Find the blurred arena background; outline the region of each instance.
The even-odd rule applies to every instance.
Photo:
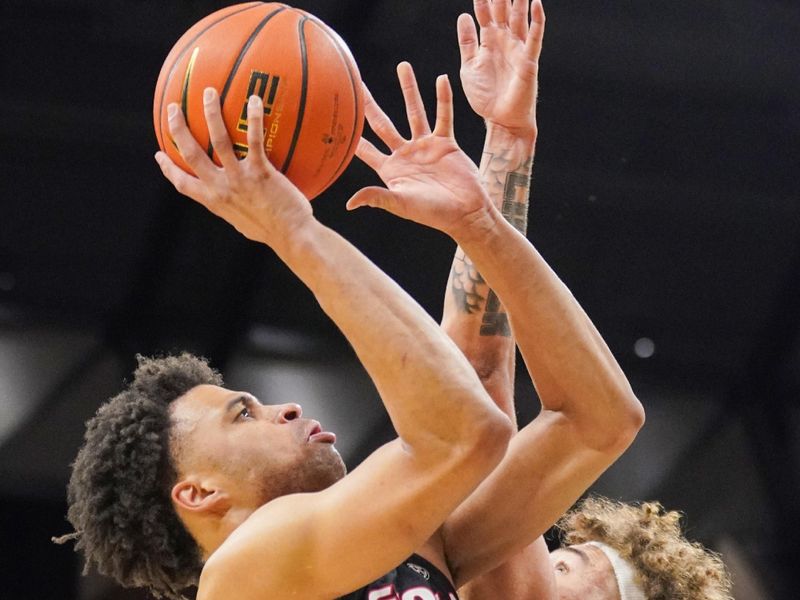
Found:
[[[535,165],[529,236],[570,287],[611,345],[647,409],[648,423],[629,452],[593,487],[596,492],[627,500],[656,499],[687,514],[689,535],[722,552],[736,578],[736,600],[797,599],[795,562],[800,554],[800,82],[800,4],[795,0],[613,0],[595,3],[546,0],[548,22],[541,67],[540,134]],[[232,386],[251,390],[268,402],[296,401],[340,436],[340,449],[351,467],[393,433],[374,391],[349,348],[306,291],[268,250],[247,242],[222,222],[173,191],[151,158],[156,148],[151,119],[152,93],[161,63],[183,30],[226,2],[176,0],[4,0],[0,7],[0,442],[0,596],[7,599],[114,600],[148,596],[118,589],[99,576],[80,577],[81,562],[69,547],[50,544],[50,536],[66,532],[65,483],[87,419],[133,370],[135,354],[186,349],[208,356]],[[456,16],[473,8],[470,0],[297,0],[296,5],[322,17],[347,40],[373,93],[396,120],[403,115],[393,67],[406,58],[415,66],[427,101],[432,102],[434,75],[445,71],[457,82]],[[437,233],[368,209],[348,215],[343,204],[356,189],[377,179],[356,159],[340,181],[313,203],[317,216],[351,240],[438,318],[454,244]],[[463,148],[478,160],[484,131],[456,86],[456,134]],[[531,384],[520,369],[517,395],[523,424],[537,411]]]

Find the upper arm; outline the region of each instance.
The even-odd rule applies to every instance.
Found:
[[[238,528],[209,560],[201,580],[201,598],[218,598],[214,590],[226,590],[235,585],[237,599],[289,597],[330,599],[362,587],[397,566],[427,540],[455,508],[475,487],[488,470],[474,450],[454,447],[450,457],[435,461],[422,461],[398,439],[374,453],[349,475],[322,492],[281,497],[262,507]]]
[[[503,461],[469,498],[448,518],[443,527],[445,550],[457,584],[461,585],[477,575],[502,563],[543,534],[616,459],[627,445],[623,443],[606,448],[594,448],[586,444],[585,437],[569,417],[558,411],[544,411],[513,438]]]
[[[457,591],[461,600],[495,600],[500,597],[506,600],[555,600],[557,593],[554,571],[550,561],[548,549],[543,538],[539,537],[531,544],[499,566],[473,579]]]

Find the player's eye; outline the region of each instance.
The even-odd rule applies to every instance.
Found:
[[[249,407],[245,406],[244,406],[240,412],[239,411],[238,417],[242,419],[249,419],[254,417],[250,411]]]
[[[556,572],[563,573],[568,573],[569,570],[567,566],[564,562],[560,561],[554,565],[554,568]]]

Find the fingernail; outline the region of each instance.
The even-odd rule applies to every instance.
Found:
[[[261,99],[260,97],[256,95],[252,95],[249,99],[249,105],[253,108],[258,108],[260,105]]]
[[[205,88],[203,95],[204,102],[209,102],[213,101],[214,97],[214,89],[212,88]]]
[[[175,117],[176,116],[178,111],[178,105],[174,103],[170,103],[168,107],[168,116],[170,119]]]

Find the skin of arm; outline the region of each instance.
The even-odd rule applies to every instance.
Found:
[[[359,155],[378,172],[388,187],[353,199],[350,206],[373,205],[450,234],[505,305],[511,327],[543,405],[540,415],[513,439],[505,459],[486,481],[448,518],[442,530],[448,562],[458,586],[516,556],[524,568],[522,551],[541,535],[630,444],[644,421],[643,410],[610,351],[576,300],[529,242],[491,204],[455,224],[441,222],[433,206],[407,200],[394,180],[404,158],[397,150],[399,134],[374,104],[367,107],[370,124],[393,153],[387,157],[372,147],[360,146]],[[509,82],[509,94],[484,94],[483,100],[511,99],[515,102],[486,104],[468,92],[468,100],[479,113],[507,120],[490,123],[489,132],[492,142],[505,138],[506,149],[486,146],[492,156],[517,156],[506,165],[525,165],[525,152],[532,153],[535,136],[535,85],[544,19],[540,1],[532,4],[533,21],[539,25],[523,32],[520,5],[500,0],[491,3],[475,0],[475,10],[481,29],[481,52],[499,29],[509,30],[517,42],[519,63]],[[488,386],[499,405],[510,413],[510,357],[504,341],[491,341],[485,353],[479,346],[483,340],[473,331],[460,331],[447,316],[443,322],[487,382],[493,373],[499,373]],[[459,38],[466,61],[479,55],[474,26],[459,18]],[[541,539],[525,552],[550,568]],[[403,86],[407,104],[418,102],[410,81]],[[497,80],[482,81],[482,90],[496,92]],[[498,181],[508,174],[508,166],[497,170]],[[515,64],[500,57],[498,65]],[[423,131],[421,118],[415,130]],[[421,108],[408,113],[425,114]]]
[[[536,386],[543,407],[539,416],[515,436],[504,461],[474,494],[449,518],[443,529],[455,578],[462,583],[521,548],[546,530],[629,445],[643,422],[643,410],[609,350],[575,299],[526,239],[495,212],[487,212],[484,224],[456,234],[456,238],[504,302],[523,357]]]
[[[499,408],[505,412],[516,426],[516,415],[514,405],[514,364],[515,342],[506,311],[496,294],[488,285],[461,247],[456,250],[444,304],[442,327],[461,349],[476,371],[488,392]],[[487,122],[487,133],[480,166],[481,180],[494,204],[514,227],[524,235],[527,231],[527,217],[530,194],[530,181],[536,135],[535,129],[530,135],[518,135],[495,123]],[[535,541],[495,568],[472,579],[459,589],[459,596],[464,600],[488,600],[497,598],[535,600],[548,600],[556,597],[556,589],[547,546],[540,535]]]
[[[464,251],[458,247],[451,272],[451,283],[446,292],[442,326],[464,352],[495,402],[516,425],[514,402],[514,360],[515,342],[506,311],[496,294],[488,285]],[[504,217],[522,234],[526,233],[532,167],[536,132],[531,135],[515,135],[502,126],[487,121],[487,133],[480,168],[483,185]],[[550,600],[556,598],[556,584],[549,558],[549,552],[543,537],[539,536],[535,541],[498,566],[471,579],[458,590],[462,600],[488,600],[496,598],[535,600]],[[476,301],[468,305],[466,294],[459,293],[461,289],[470,289]]]
[[[461,14],[458,20],[458,37],[461,54],[461,79],[469,104],[485,121],[487,132],[480,166],[481,180],[494,204],[519,232],[526,234],[531,174],[537,132],[536,105],[538,82],[538,63],[544,27],[544,14],[540,2],[533,3],[533,18],[529,27],[527,1],[494,0],[475,0],[474,9],[480,28],[480,39],[470,14]],[[465,353],[488,388],[496,403],[513,418],[513,375],[514,345],[507,314],[502,304],[460,246],[456,251],[443,311],[443,326]]]
[[[516,423],[513,400],[514,386],[514,363],[515,345],[506,311],[495,292],[490,287],[462,248],[457,247],[444,300],[442,327],[464,353],[497,405]],[[503,128],[489,123],[481,163],[479,169],[483,185],[495,205],[509,222],[523,234],[527,232],[527,216],[533,155],[533,141],[521,140]]]
[[[483,57],[476,52],[477,37],[471,17],[463,15],[458,19],[459,40],[462,51],[462,84],[476,111],[489,117],[485,122],[487,130],[480,166],[481,180],[494,204],[514,227],[525,236],[527,232],[531,177],[537,131],[535,116],[536,82],[533,97],[515,93],[511,84],[515,75],[497,66],[509,54],[517,53],[530,32],[527,26],[527,12],[520,14],[528,2],[517,2],[512,8],[511,20],[515,23],[514,39],[509,35],[502,36],[492,27],[492,20],[486,4],[476,4],[476,12],[486,31]],[[444,300],[442,327],[464,352],[497,406],[507,414],[516,427],[516,414],[514,405],[515,343],[505,308],[462,249],[457,247]],[[555,597],[555,583],[544,538],[540,538],[497,567],[471,580],[458,591],[465,600],[497,598],[549,599]],[[487,107],[492,99],[502,96],[512,96],[504,102],[517,106],[512,130],[491,119],[497,111]],[[540,5],[534,7],[533,27],[545,25]],[[480,94],[483,89],[493,89],[492,96]],[[534,49],[536,61],[541,48],[538,43]],[[495,81],[487,81],[493,74]]]
[[[314,293],[319,303],[346,336],[378,388],[400,437],[377,451],[349,475],[322,492],[279,497],[255,511],[209,558],[201,576],[198,598],[331,598],[354,590],[390,570],[420,546],[502,458],[512,429],[508,419],[496,408],[458,348],[414,301],[347,241],[314,219],[308,200],[269,163],[263,151],[263,107],[259,98],[252,97],[248,106],[248,157],[240,162],[235,157],[221,117],[217,92],[207,89],[204,106],[212,142],[223,167],[215,166],[192,137],[176,105],[170,107],[170,132],[196,177],[181,170],[162,152],[155,156],[165,175],[182,192],[221,217],[247,237],[270,247]],[[450,87],[441,87],[440,143],[448,150],[433,157],[434,174],[449,170],[448,156],[452,151]],[[445,203],[453,192],[483,199],[479,185],[462,185],[455,190],[421,181],[413,192],[437,196]],[[410,154],[426,150],[424,141],[408,148]]]
[[[465,526],[483,559],[472,556],[471,562],[491,564],[514,544],[525,543],[513,530],[518,527],[531,538],[543,533],[630,443],[643,422],[643,413],[619,368],[594,327],[565,288],[551,272],[550,293],[563,296],[562,317],[557,308],[542,324],[566,317],[560,332],[553,327],[553,337],[538,332],[530,312],[511,306],[508,310],[522,353],[542,401],[542,414],[518,436],[501,466],[447,522],[444,528],[449,560],[470,542],[462,540]],[[538,68],[545,18],[540,0],[531,3],[531,20],[528,26],[527,1],[476,0],[474,7],[480,29],[480,48],[472,19],[462,14],[458,21],[459,41],[462,53],[462,81],[471,106],[487,120],[487,136],[482,164],[483,179],[496,198],[500,192],[499,183],[504,180],[502,212],[520,232],[525,233],[527,206],[515,215],[508,209],[529,193],[523,165],[530,169],[537,132],[536,107]],[[467,600],[501,596],[511,598],[552,598],[556,594],[553,574],[544,540],[540,537],[496,568],[473,581],[461,591]],[[511,529],[497,518],[486,521],[481,514],[500,515],[491,505],[508,494],[519,496],[517,482],[528,480],[529,501],[520,505],[522,520]],[[458,581],[470,581],[479,568],[470,568],[467,560],[454,569]],[[515,301],[526,292],[500,285],[498,296]],[[495,549],[480,544],[481,534],[471,530],[473,520],[484,528],[486,538],[492,538]],[[509,257],[501,277],[512,268],[527,279],[529,271]],[[564,390],[558,380],[569,382],[577,378],[586,382],[585,389]],[[596,394],[599,390],[610,399],[602,413]],[[568,350],[560,361],[553,361],[559,349]],[[585,340],[569,349],[571,336]],[[490,271],[486,278],[497,286],[496,276]],[[508,413],[504,399],[497,404]],[[486,293],[488,307],[494,291]],[[501,90],[492,97],[485,90]]]
[[[514,74],[499,67],[507,55],[518,54],[529,34],[541,42],[541,32],[527,28],[527,2],[518,2],[511,7],[510,21],[515,23],[514,30],[503,35],[495,29],[486,4],[476,3],[476,13],[485,31],[483,57],[475,49],[477,38],[472,19],[466,14],[459,18],[459,39],[462,50],[462,83],[474,109],[487,117],[487,132],[480,165],[481,180],[494,204],[514,227],[524,235],[527,231],[531,176],[537,133],[535,114],[537,81],[533,85],[534,94],[532,98],[513,89]],[[515,344],[505,308],[460,246],[456,251],[444,303],[442,327],[461,349],[476,371],[495,402],[517,426],[514,404],[514,362]],[[549,599],[555,597],[555,583],[544,538],[540,536],[531,544],[497,567],[471,580],[458,591],[465,600],[497,598]],[[513,105],[512,109],[495,110],[489,103],[492,96],[480,94],[483,89],[492,89],[494,98],[500,98],[500,105]],[[540,5],[534,5],[532,28],[544,27],[544,15]],[[512,125],[511,129],[493,119],[498,111],[500,119]],[[537,61],[542,44],[536,43],[533,58]],[[502,112],[514,114],[514,119],[504,118]]]

